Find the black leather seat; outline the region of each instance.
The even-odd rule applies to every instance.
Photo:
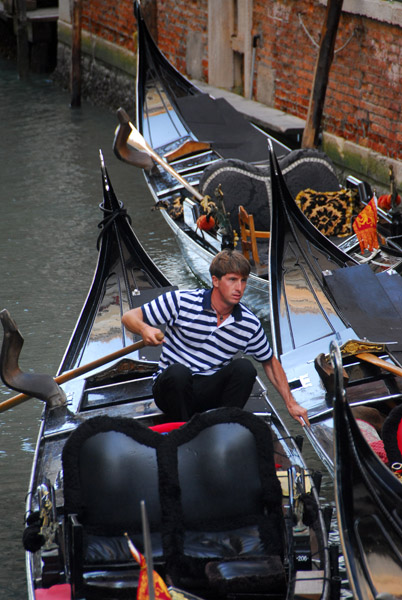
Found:
[[[80,598],[110,588],[110,594],[135,594],[138,578],[138,569],[129,551],[124,534],[126,531],[138,549],[143,553],[142,527],[140,506],[141,500],[145,500],[150,527],[153,552],[155,563],[163,563],[162,535],[164,530],[159,491],[158,449],[165,441],[163,436],[150,430],[134,420],[103,417],[98,417],[85,422],[71,435],[64,448],[62,457],[64,478],[65,509],[67,524],[67,540],[73,597]]]
[[[124,533],[128,533],[139,550],[143,551],[140,501],[145,500],[150,525],[152,548],[155,567],[164,578],[167,574],[176,586],[197,591],[214,586],[222,593],[245,589],[284,589],[282,492],[275,470],[273,446],[270,429],[263,420],[243,410],[223,408],[196,415],[185,425],[165,435],[152,431],[134,419],[97,417],[80,425],[66,443],[63,453],[64,486],[69,568],[74,598],[133,596],[138,582],[138,568],[130,554]]]
[[[283,563],[283,523],[281,487],[275,471],[273,444],[270,430],[263,420],[250,413],[241,410],[224,408],[196,415],[186,426],[176,432],[172,437],[177,448],[177,474],[180,491],[179,519],[176,525],[178,544],[168,568],[176,585],[186,588],[216,585],[220,593],[249,589],[260,591],[269,584],[283,590],[286,584]],[[268,576],[273,564],[275,573]]]

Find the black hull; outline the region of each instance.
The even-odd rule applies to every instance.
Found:
[[[366,264],[358,264],[314,227],[297,207],[285,183],[276,156],[272,154],[272,178],[273,214],[270,250],[270,292],[272,337],[275,349],[282,363],[297,401],[308,410],[311,426],[306,432],[316,451],[333,477],[334,474],[332,395],[330,386],[323,381],[315,365],[316,358],[321,354],[327,354],[331,341],[335,340],[340,346],[351,340],[366,340],[377,343],[390,343],[381,356],[400,366],[402,343],[399,308],[402,291],[402,279],[395,270],[374,270]],[[402,388],[399,378],[353,356],[347,359],[345,367],[350,376],[346,391],[349,403],[354,406],[368,405],[387,412],[386,401],[400,403]]]
[[[342,365],[339,350],[336,346],[331,353],[336,364],[337,381],[336,396],[334,405],[335,457],[335,492],[339,530],[345,561],[354,598],[360,600],[379,597],[380,594],[389,594],[396,598],[400,597],[402,586],[402,484],[386,465],[376,456],[365,440],[346,401],[341,379]]]

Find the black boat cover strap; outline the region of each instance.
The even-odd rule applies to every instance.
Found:
[[[347,320],[360,338],[365,338],[370,341],[383,343],[396,342],[390,345],[389,349],[393,354],[402,350],[402,277],[396,273],[389,273],[385,271],[379,274],[375,274],[369,265],[365,264],[336,270],[329,275],[325,275],[325,280],[338,306]]]
[[[198,94],[190,96],[185,96],[176,100],[183,119],[197,138],[204,142],[210,142],[214,150],[224,158],[234,158],[250,162],[269,161],[267,137],[253,126],[233,107],[223,98],[213,99],[207,94]]]

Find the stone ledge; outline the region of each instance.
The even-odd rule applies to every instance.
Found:
[[[389,181],[389,167],[392,166],[395,178],[396,186],[400,191],[402,184],[402,162],[382,155],[370,149],[329,133],[324,133],[323,138],[323,149],[334,162],[341,167],[343,171],[351,171],[351,173],[367,181],[377,190],[377,194],[385,193],[389,193],[390,182]]]
[[[402,2],[387,0],[344,0],[342,8],[343,12],[346,12],[359,15],[383,22],[402,27]],[[327,6],[327,0],[318,0],[322,5]]]
[[[27,20],[36,22],[41,21],[45,22],[52,21],[57,21],[59,16],[58,9],[57,7],[51,7],[47,8],[40,8],[32,11],[28,10],[26,13]]]
[[[197,81],[192,81],[198,88],[216,98],[224,98],[237,110],[255,124],[263,128],[286,136],[295,135],[301,136],[305,127],[305,121],[302,119],[284,112],[267,106],[261,103],[247,99],[239,95],[229,91],[211,86],[203,82]]]

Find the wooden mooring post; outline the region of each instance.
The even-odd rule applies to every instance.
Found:
[[[16,28],[17,44],[17,63],[18,75],[22,80],[28,77],[30,65],[28,35],[28,29],[26,9],[26,0],[16,0],[15,6],[17,26]]]
[[[318,56],[316,64],[305,129],[304,129],[301,146],[304,148],[316,148],[319,144],[319,135],[330,69],[333,60],[336,36],[342,10],[343,0],[328,0],[325,19],[322,29]]]
[[[71,61],[71,101],[70,106],[74,108],[81,106],[81,33],[82,11],[82,0],[73,0],[72,15],[72,38]]]

